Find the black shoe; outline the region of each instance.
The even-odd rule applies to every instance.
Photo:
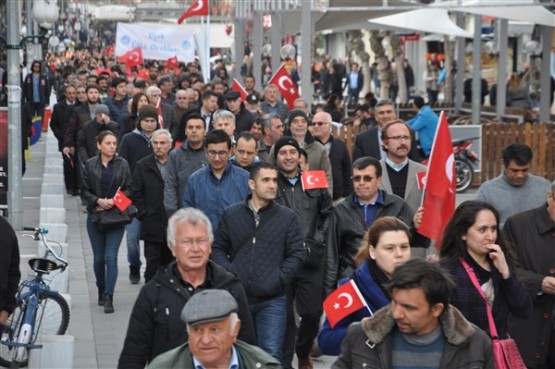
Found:
[[[113,296],[111,295],[107,295],[107,293],[104,297],[104,312],[108,314],[110,313],[114,313],[113,300]]]
[[[100,289],[99,287],[98,292],[98,305],[100,306],[104,306],[105,297],[104,293],[104,289]]]
[[[140,266],[132,266],[131,264],[130,269],[129,279],[132,284],[137,284],[139,283],[141,278],[140,275]]]

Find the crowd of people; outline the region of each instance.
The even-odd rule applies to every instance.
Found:
[[[215,65],[211,81],[204,81],[195,61],[174,70],[161,63],[130,68],[107,57],[84,51],[55,69],[56,78],[41,73],[45,66],[37,61],[24,81],[24,103],[38,115],[49,104],[50,86],[57,97],[50,123],[64,161],[65,186],[69,196],[80,196],[87,213],[87,230],[92,248],[99,305],[109,314],[117,311],[117,254],[125,233],[130,283],[145,282],[134,305],[118,368],[159,368],[274,367],[293,368],[296,354],[299,369],[313,369],[313,354],[340,355],[333,367],[411,367],[416,359],[425,367],[493,367],[486,308],[490,304],[500,337],[514,337],[529,368],[555,369],[555,256],[552,248],[555,231],[555,184],[529,173],[532,151],[524,144],[511,144],[503,150],[504,173],[480,186],[476,201],[464,202],[457,208],[443,235],[436,261],[429,257],[431,241],[417,232],[424,212],[415,174],[425,169],[419,160],[429,156],[438,116],[420,98],[414,100],[416,118],[406,122],[397,118],[394,100],[384,99],[355,107],[357,122],[370,127],[356,137],[352,157],[343,141],[333,137],[332,126],[343,119],[338,105],[346,86],[350,102],[357,102],[364,78],[355,62],[342,90],[332,91],[327,106],[314,110],[300,97],[290,110],[274,84],[256,92],[254,76],[244,78],[248,98],[231,89],[224,66]],[[338,287],[353,281],[367,305],[333,325],[326,319],[321,327],[324,299]],[[99,213],[115,207],[114,196],[121,191],[131,199],[139,212],[132,223],[109,229],[99,228],[95,221]],[[303,184],[303,172],[323,170],[328,186],[306,190]],[[473,270],[487,299],[470,282],[467,265]],[[0,307],[0,324],[13,308],[12,299]],[[331,64],[328,71],[331,85],[339,66]],[[435,71],[431,71],[429,97],[433,100]],[[2,295],[13,293],[13,284],[0,286]]]

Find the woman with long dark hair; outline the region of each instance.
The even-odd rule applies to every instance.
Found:
[[[120,136],[122,137],[126,134],[133,131],[137,126],[139,111],[141,107],[149,104],[149,100],[146,94],[141,92],[137,92],[132,98],[131,103],[129,114],[119,120],[118,124],[120,128]]]
[[[364,298],[368,307],[359,310],[341,320],[332,328],[327,318],[318,337],[319,348],[324,355],[339,355],[341,351],[341,343],[346,335],[348,327],[351,323],[360,321],[390,302],[390,298],[384,286],[391,276],[395,268],[409,260],[411,256],[410,243],[410,228],[403,222],[396,217],[387,216],[376,219],[365,235],[355,259],[357,267],[352,278]],[[339,282],[340,285],[349,282],[351,278],[345,278]]]
[[[491,336],[486,311],[486,302],[473,284],[465,267],[463,261],[467,263],[473,270],[492,310],[493,317],[500,339],[507,338],[507,321],[509,313],[518,318],[524,319],[532,313],[532,301],[526,290],[517,278],[514,266],[514,254],[504,241],[501,233],[498,228],[499,222],[499,212],[489,203],[478,201],[466,201],[459,205],[445,229],[440,248],[440,265],[454,277],[458,287],[451,292],[451,303],[460,310],[469,321],[475,324]]]
[[[125,192],[129,187],[131,174],[127,161],[117,155],[117,137],[115,133],[105,129],[96,138],[99,154],[89,159],[85,164],[82,181],[83,185],[83,197],[87,204],[87,219],[86,224],[90,242],[92,247],[94,260],[93,265],[98,291],[98,304],[104,307],[105,313],[113,313],[113,295],[118,272],[117,261],[118,252],[125,229],[125,225],[107,230],[99,229],[93,221],[98,212],[107,211],[114,207],[114,197],[118,188]]]

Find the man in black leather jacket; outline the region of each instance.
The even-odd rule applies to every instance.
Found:
[[[334,209],[333,216],[328,236],[324,275],[324,288],[327,295],[336,288],[339,280],[346,277],[351,277],[355,269],[354,257],[358,250],[364,235],[375,219],[385,216],[395,216],[411,227],[411,242],[421,247],[429,247],[429,241],[426,237],[419,235],[416,231],[419,225],[421,217],[421,212],[414,213],[405,201],[396,195],[388,193],[380,189],[382,170],[380,162],[372,157],[361,157],[353,162],[353,184],[354,192],[339,203]]]
[[[322,286],[324,252],[328,229],[332,214],[332,200],[326,186],[316,189],[303,189],[299,165],[300,155],[300,148],[298,142],[291,137],[284,137],[277,141],[274,147],[275,160],[279,170],[277,202],[293,210],[299,218],[307,250],[307,259],[292,283],[289,287],[287,296],[288,302],[287,323],[284,344],[284,357],[283,364],[286,369],[292,368],[291,362],[295,350],[298,357],[300,369],[308,369],[313,367],[310,356],[310,351],[319,329],[319,323],[322,312],[323,291]],[[296,301],[297,312],[302,319],[297,333],[293,311],[293,301]],[[297,339],[295,345],[295,335]]]

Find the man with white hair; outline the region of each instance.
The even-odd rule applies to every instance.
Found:
[[[232,141],[232,145],[235,146],[235,129],[236,125],[235,116],[232,112],[228,111],[229,110],[220,109],[213,114],[212,127],[214,130],[219,129],[223,130],[230,137]]]
[[[175,127],[178,123],[176,115],[174,111],[171,106],[160,102],[161,111],[162,111],[163,128],[171,128]],[[149,100],[150,104],[157,106],[159,100],[160,100],[162,93],[161,89],[154,85],[147,88],[145,93]]]
[[[280,363],[263,350],[237,339],[238,334],[241,323],[236,312],[238,308],[236,301],[228,291],[215,289],[204,291],[192,297],[182,310],[181,319],[187,324],[188,342],[155,358],[148,368],[180,369],[197,368],[281,368]]]
[[[207,216],[198,209],[188,208],[179,210],[168,220],[167,237],[168,245],[176,261],[160,269],[153,278],[141,290],[132,311],[122,352],[119,359],[118,368],[144,368],[146,364],[160,354],[187,342],[188,336],[185,322],[179,318],[184,305],[195,295],[210,289],[221,289],[229,291],[235,298],[238,307],[237,313],[242,323],[238,331],[238,337],[245,342],[256,344],[256,338],[247,300],[239,279],[210,260],[213,238],[212,225]]]

